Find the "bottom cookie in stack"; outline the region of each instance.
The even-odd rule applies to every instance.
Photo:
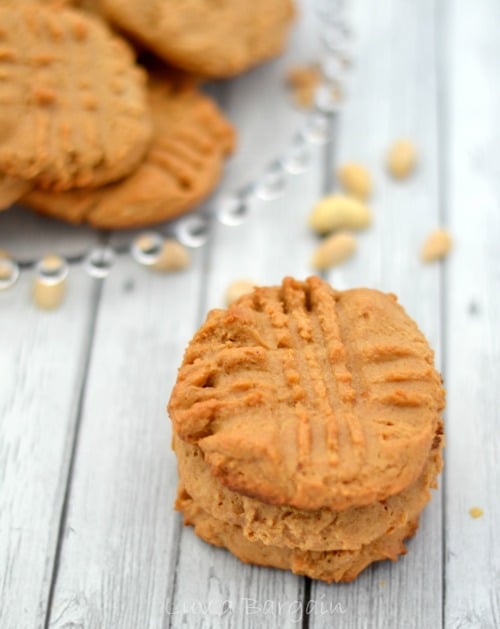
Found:
[[[351,581],[371,562],[396,558],[406,552],[404,540],[416,533],[419,517],[442,466],[443,427],[441,417],[445,397],[427,342],[393,296],[366,289],[338,292],[316,277],[301,283],[286,277],[281,287],[260,288],[237,301],[226,311],[212,311],[188,347],[168,408],[174,425],[173,446],[177,456],[180,482],[176,506],[199,537],[214,545],[225,547],[244,562],[280,568],[325,581]]]
[[[183,513],[185,524],[193,526],[197,535],[206,542],[226,548],[245,563],[288,569],[297,574],[327,581],[351,581],[372,562],[387,559],[395,560],[406,551],[403,541],[413,536],[418,527],[420,513],[431,497],[430,488],[437,488],[437,477],[442,467],[442,425],[440,424],[424,471],[415,483],[401,493],[370,505],[338,511],[327,510],[309,511],[267,504],[227,489],[213,476],[204,461],[202,450],[174,436],[173,445],[178,459],[179,481],[176,509]]]

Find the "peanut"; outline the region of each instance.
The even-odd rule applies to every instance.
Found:
[[[160,271],[179,271],[189,266],[190,262],[190,255],[186,248],[179,242],[173,239],[167,239],[163,244],[162,250],[157,260],[152,264],[150,268]]]
[[[355,162],[347,162],[339,167],[337,174],[338,179],[344,190],[362,201],[367,199],[371,195],[372,187],[372,182],[370,172],[362,165]]]
[[[228,287],[226,291],[225,297],[227,305],[229,306],[239,299],[240,297],[244,295],[252,292],[256,284],[253,282],[245,280],[239,280],[231,283]]]
[[[62,302],[66,292],[67,264],[60,256],[54,255],[47,255],[38,263],[35,280],[33,286],[33,299],[35,304],[40,308],[47,310],[52,310],[58,308]]]
[[[329,237],[322,242],[316,249],[313,254],[311,261],[311,266],[318,270],[325,270],[340,264],[353,255],[357,245],[355,237],[351,234],[346,232],[340,232]]]
[[[310,109],[314,104],[314,98],[316,89],[320,82],[321,78],[321,73],[317,64],[301,65],[292,67],[288,72],[286,78],[287,83],[291,90],[291,94],[295,104],[301,108]]]
[[[6,281],[10,278],[11,274],[11,270],[10,257],[9,253],[6,250],[0,249],[0,281]]]
[[[430,233],[423,244],[421,252],[421,258],[423,262],[430,262],[444,258],[450,251],[452,247],[452,240],[450,235],[445,229],[437,229]]]
[[[410,140],[400,139],[393,143],[389,150],[387,160],[387,167],[390,174],[396,179],[405,179],[415,168],[417,160],[417,154],[415,146]]]
[[[309,224],[312,229],[318,233],[322,234],[329,233],[338,229],[362,229],[367,227],[371,222],[371,211],[366,205],[357,199],[346,195],[334,194],[323,198],[313,209],[309,217]]]

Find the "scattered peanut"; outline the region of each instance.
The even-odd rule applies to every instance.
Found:
[[[476,519],[482,517],[484,514],[484,510],[479,507],[473,507],[469,509],[469,513],[472,518]]]
[[[312,107],[314,103],[315,91],[321,80],[321,73],[318,64],[311,64],[309,65],[298,65],[291,68],[288,72],[286,77],[286,81],[291,90],[291,94],[295,104],[304,109],[308,109]]]
[[[46,255],[38,264],[36,270],[36,275],[33,286],[33,299],[35,304],[40,308],[47,310],[52,310],[58,308],[62,302],[66,292],[66,280],[68,272],[67,263],[60,256],[54,255]]]
[[[256,284],[253,282],[245,280],[239,280],[235,281],[229,285],[226,291],[225,297],[227,305],[229,306],[239,299],[240,297],[253,291]]]
[[[0,249],[0,281],[7,280],[10,276],[11,272],[10,259],[10,255],[6,250]]]
[[[417,153],[414,144],[409,140],[402,139],[394,142],[389,150],[387,160],[387,167],[390,174],[397,179],[404,179],[414,170],[417,160]]]
[[[341,232],[331,236],[326,239],[318,246],[313,254],[311,261],[311,266],[318,270],[324,270],[339,265],[354,254],[357,245],[356,240],[352,234],[345,232]]]
[[[338,179],[344,190],[361,200],[366,200],[371,195],[372,187],[372,182],[370,172],[362,165],[355,162],[347,162],[339,167],[337,174]]]
[[[167,239],[164,243],[160,254],[157,260],[152,264],[150,268],[160,271],[179,271],[189,266],[190,262],[190,255],[186,248],[179,242],[173,239]]]
[[[357,199],[346,195],[334,194],[323,199],[314,207],[309,217],[309,224],[312,229],[318,233],[322,234],[329,233],[338,229],[362,229],[367,227],[371,222],[371,212],[367,206]]]
[[[441,259],[447,256],[452,247],[452,241],[451,237],[447,231],[443,229],[437,229],[430,233],[423,244],[421,252],[421,258],[423,262],[429,262]]]

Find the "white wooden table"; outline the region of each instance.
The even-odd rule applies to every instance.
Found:
[[[351,0],[348,13],[354,33],[355,64],[350,71],[344,107],[338,119],[338,143],[314,150],[312,170],[291,180],[286,196],[274,203],[255,202],[244,226],[230,228],[213,221],[210,244],[195,252],[191,269],[176,275],[157,275],[137,265],[129,256],[120,256],[106,281],[91,279],[79,266],[72,268],[64,307],[50,314],[36,309],[29,300],[32,272],[24,272],[17,286],[0,295],[0,629],[55,628],[153,629],[171,627],[328,627],[396,629],[491,628],[500,626],[499,488],[500,316],[500,5],[497,0]],[[177,479],[165,407],[185,345],[209,308],[222,305],[224,290],[231,280],[249,277],[259,284],[279,282],[284,275],[307,277],[309,257],[315,242],[304,221],[313,202],[335,187],[331,164],[355,158],[367,164],[375,178],[374,227],[360,236],[359,255],[326,277],[336,288],[364,285],[395,292],[435,347],[448,392],[445,472],[404,559],[371,567],[353,584],[325,585],[279,571],[242,565],[228,553],[200,542],[172,509]],[[240,129],[240,150],[231,163],[221,191],[229,191],[254,177],[268,160],[283,150],[302,117],[285,104],[282,81],[285,68],[295,61],[307,61],[317,54],[315,19],[309,3],[303,2],[303,15],[286,57],[222,87],[224,108]],[[0,215],[0,244],[27,259],[47,251],[57,239],[58,251],[68,254],[90,247],[100,237],[89,229],[77,229],[13,212]],[[389,142],[402,135],[415,139],[421,157],[418,173],[402,185],[385,176],[383,158]],[[448,226],[455,239],[455,250],[445,265],[422,266],[417,251],[427,232],[440,225]],[[467,511],[475,505],[484,509],[484,517],[473,520]]]

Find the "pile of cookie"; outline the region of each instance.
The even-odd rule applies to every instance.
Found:
[[[214,102],[198,88],[204,78],[231,77],[281,52],[294,14],[292,0],[225,2],[163,0],[149,3],[138,0],[82,0],[76,8],[64,2],[6,0],[0,4],[0,210],[16,202],[47,215],[75,223],[85,222],[100,228],[129,228],[153,224],[176,216],[195,206],[213,190],[221,175],[224,160],[234,148],[236,133]],[[144,64],[136,63],[136,49],[140,49]]]
[[[286,277],[281,286],[257,288],[224,310],[211,311],[187,348],[168,406],[174,430],[173,447],[177,455],[179,479],[176,507],[202,540],[228,549],[243,562],[280,568],[325,581],[350,581],[375,560],[393,559],[406,552],[403,540],[415,534],[422,509],[428,501],[442,466],[444,392],[429,344],[394,296],[369,289],[338,291],[316,276],[303,282]]]

